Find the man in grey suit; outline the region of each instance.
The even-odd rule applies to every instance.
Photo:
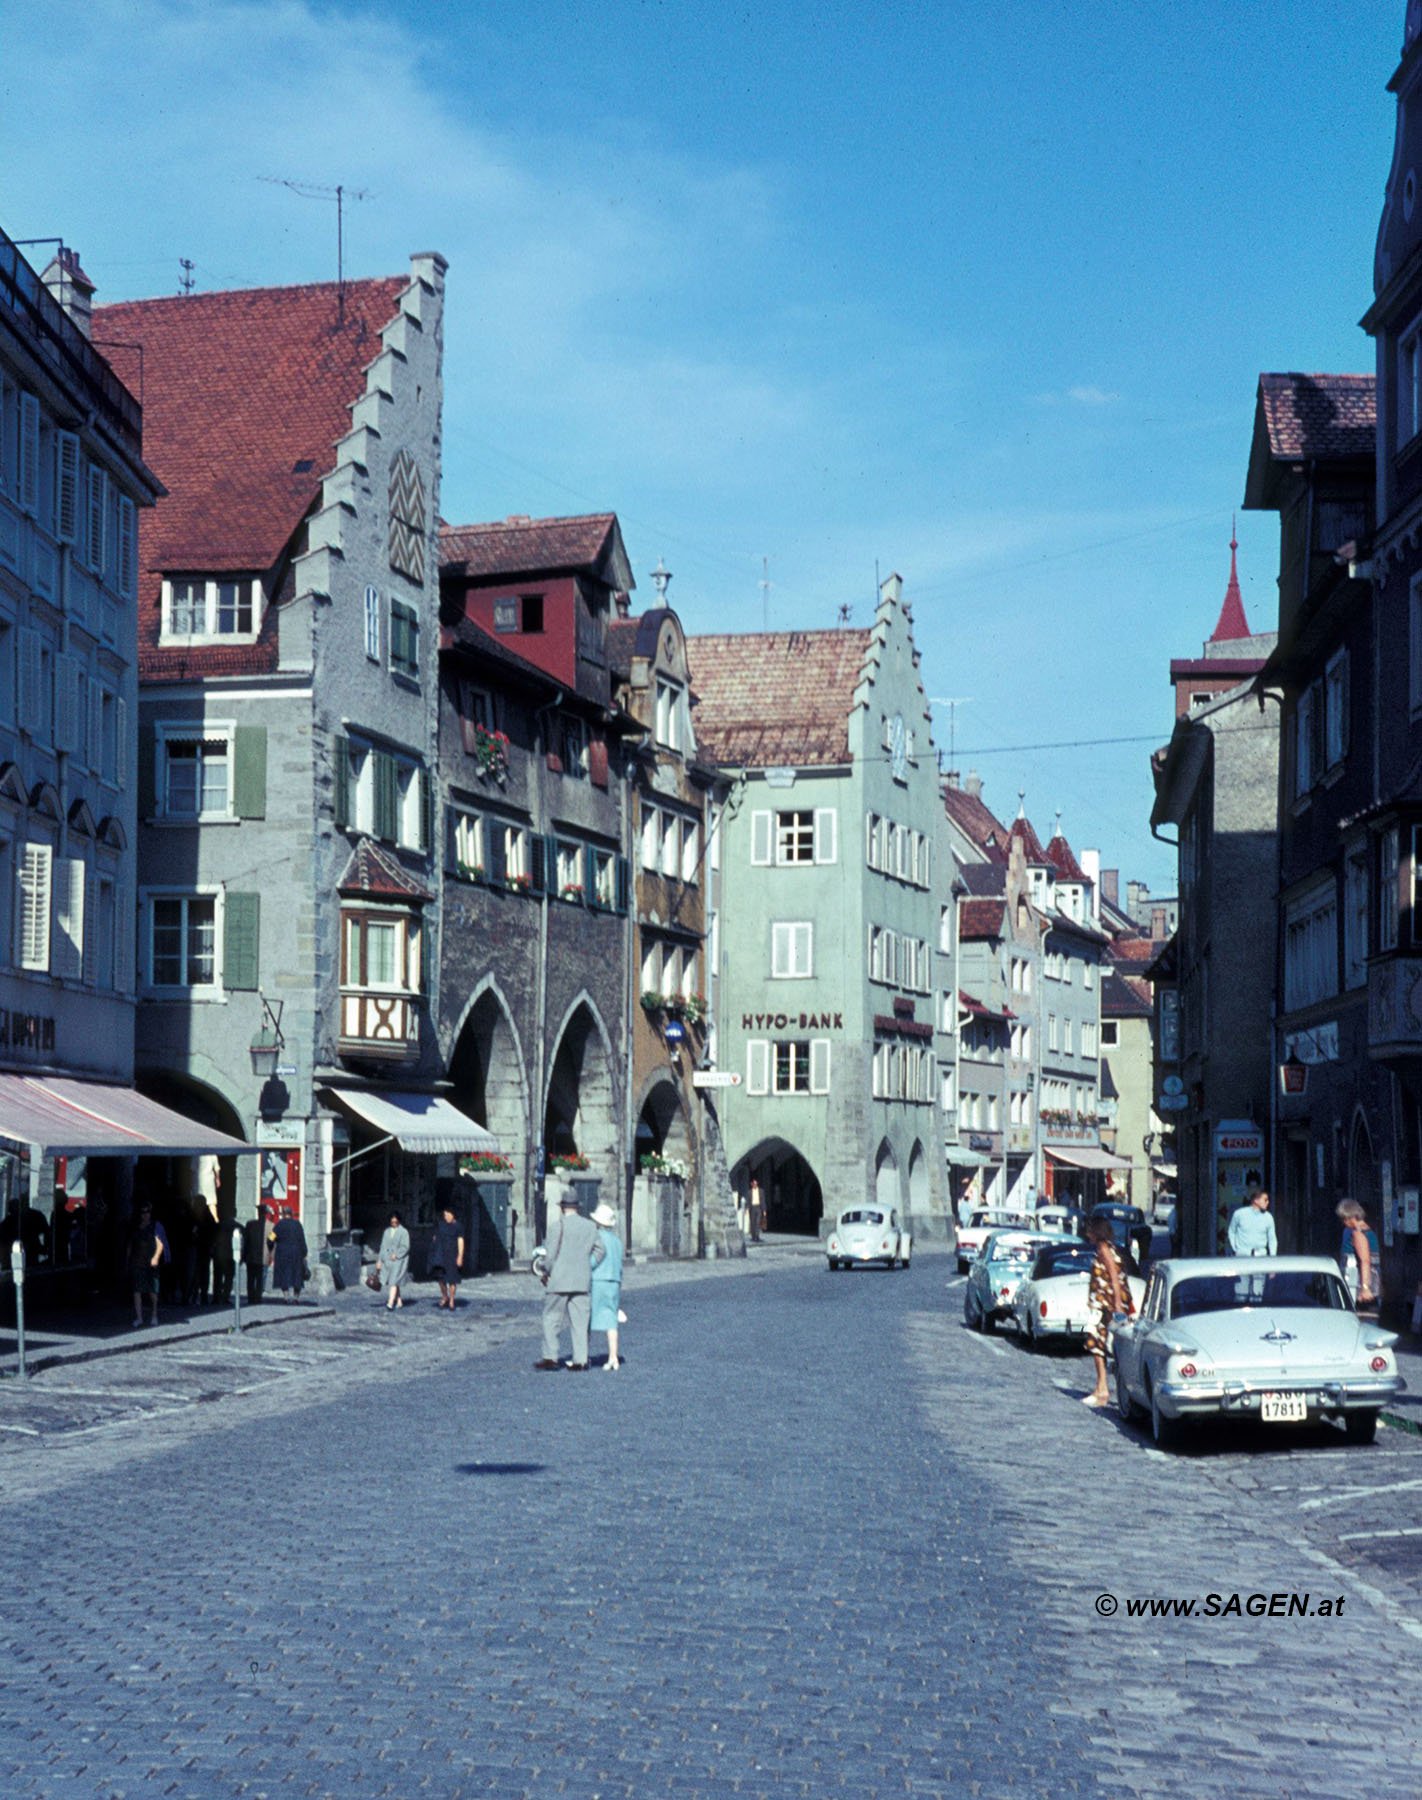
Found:
[[[560,1195],[558,1217],[551,1222],[543,1256],[545,1271],[542,1278],[546,1289],[542,1318],[543,1356],[534,1366],[541,1371],[561,1368],[559,1357],[560,1337],[565,1321],[572,1340],[571,1370],[584,1371],[588,1368],[591,1269],[604,1255],[595,1224],[577,1212],[577,1201],[570,1189]]]

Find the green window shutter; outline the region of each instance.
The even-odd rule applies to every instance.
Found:
[[[596,908],[598,904],[597,891],[597,874],[596,855],[592,845],[588,844],[583,847],[583,903],[590,908]]]
[[[616,911],[623,915],[628,911],[629,901],[630,871],[628,859],[620,854],[616,860]]]
[[[152,818],[156,811],[156,734],[153,726],[141,726],[138,735],[138,812],[140,819]]]
[[[351,813],[350,803],[351,795],[349,742],[344,734],[337,734],[332,741],[332,761],[334,785],[334,822],[338,829],[345,829],[349,826]]]
[[[435,799],[433,770],[422,768],[418,775],[421,791],[420,824],[422,841],[419,848],[429,854],[435,847]]]
[[[259,931],[260,893],[229,893],[225,896],[223,984],[228,989],[255,990],[259,983]]]
[[[266,815],[267,733],[266,726],[238,726],[234,734],[234,809],[237,817],[243,819],[263,819]]]
[[[375,764],[375,835],[383,840],[395,842],[398,838],[399,802],[398,768],[394,758],[385,752],[374,752]]]
[[[544,893],[551,884],[551,877],[548,865],[548,840],[540,834],[534,833],[530,839],[530,864],[531,888],[534,893]],[[556,857],[552,868],[556,871]]]

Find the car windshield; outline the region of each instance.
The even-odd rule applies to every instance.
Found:
[[[841,1226],[864,1224],[875,1226],[884,1225],[885,1215],[879,1211],[860,1208],[841,1213],[839,1222]]]
[[[986,1210],[972,1213],[969,1226],[978,1227],[997,1227],[1016,1224],[1021,1222],[1015,1215],[998,1210]]]
[[[989,1241],[985,1251],[986,1259],[994,1263],[1024,1263],[1030,1261],[1042,1244],[1039,1237],[998,1234]]]
[[[1326,1271],[1298,1270],[1193,1276],[1177,1282],[1170,1293],[1170,1317],[1179,1319],[1202,1313],[1258,1308],[1302,1308],[1328,1310],[1351,1310],[1351,1301],[1339,1276]]]
[[[1034,1280],[1078,1273],[1089,1273],[1094,1259],[1094,1251],[1088,1246],[1052,1246],[1040,1253],[1033,1271]]]

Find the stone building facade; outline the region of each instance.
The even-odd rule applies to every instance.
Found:
[[[938,774],[908,607],[897,576],[884,582],[872,626],[868,629],[691,637],[687,647],[700,748],[724,768],[733,783],[721,827],[721,877],[727,897],[719,932],[717,1062],[743,1081],[725,1090],[721,1118],[732,1177],[740,1194],[758,1176],[773,1230],[821,1232],[844,1205],[875,1198],[907,1214],[920,1234],[946,1231],[948,1213],[943,1152],[941,1069],[952,1053],[940,1027],[944,997],[956,988],[949,959],[939,948],[943,852]]]

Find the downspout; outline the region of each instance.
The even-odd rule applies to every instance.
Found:
[[[537,1110],[530,1123],[534,1154],[532,1200],[533,1243],[541,1243],[546,1233],[546,1145],[544,1141],[547,1101],[545,1088],[547,1076],[548,926],[549,904],[546,892],[539,896],[539,938],[535,1006],[536,1025],[535,1048],[534,1105]],[[550,739],[541,721],[561,705],[562,693],[560,689],[548,705],[537,709],[539,751],[543,760],[543,773],[546,778]],[[540,779],[536,787],[537,816],[535,823],[540,835],[546,836],[546,779]],[[544,888],[549,885],[545,866]]]
[[[635,1029],[638,1000],[634,976],[638,911],[638,883],[633,879],[637,865],[632,853],[630,795],[631,781],[629,772],[619,782],[619,840],[627,861],[627,911],[624,923],[624,1040],[625,1044],[623,1181],[624,1243],[631,1249],[635,1176],[636,1122],[631,1114],[635,1088]]]

